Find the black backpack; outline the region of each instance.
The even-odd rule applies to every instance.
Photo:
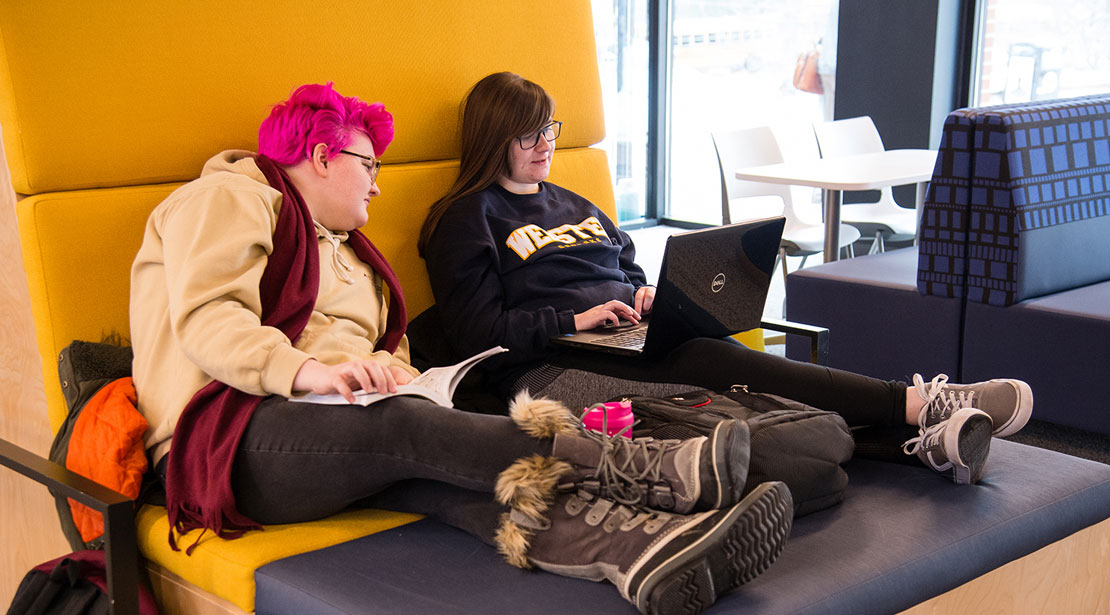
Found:
[[[104,551],[96,550],[81,550],[37,566],[27,573],[17,589],[7,615],[109,615],[110,603],[107,592],[107,577]],[[152,595],[144,585],[140,585],[139,590],[137,615],[158,615],[158,610]]]
[[[107,591],[104,536],[97,537],[86,543],[75,526],[67,499],[62,493],[53,493],[63,533],[75,552],[37,566],[24,576],[9,607],[7,615],[108,615],[110,606]],[[68,451],[69,442],[77,418],[89,400],[105,385],[119,378],[129,376],[131,371],[132,351],[116,335],[101,343],[74,341],[59,353],[59,374],[62,390],[68,409],[68,414],[52,444],[48,458],[64,467]],[[142,615],[157,615],[158,609],[145,580],[140,574],[138,612]],[[144,493],[149,482],[156,482],[149,472],[151,481],[144,480]]]
[[[67,416],[55,437],[49,453],[49,459],[65,467],[71,435],[77,419],[87,403],[100,389],[114,380],[131,375],[132,352],[130,347],[123,345],[121,340],[116,336],[103,343],[74,341],[60,352],[58,366],[60,383],[68,410]],[[97,537],[86,543],[75,526],[67,498],[59,493],[53,493],[64,536],[74,550],[93,549],[104,549],[103,537]]]
[[[850,430],[842,417],[780,396],[749,392],[746,387],[737,386],[728,391],[697,390],[667,397],[623,396],[613,400],[630,399],[636,420],[633,430],[633,437],[653,437],[659,439],[685,439],[708,434],[718,420],[732,418],[742,420],[748,424],[751,440],[751,455],[744,493],[769,480],[783,481],[790,488],[797,517],[830,507],[841,502],[848,478],[842,465],[852,457],[854,441]]]

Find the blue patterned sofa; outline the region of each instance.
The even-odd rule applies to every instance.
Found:
[[[1031,384],[1036,398],[1033,418],[1110,435],[1110,411],[1099,401],[1110,352],[1110,96],[1106,95],[953,111],[946,120],[934,174],[926,196],[918,247],[814,267],[790,274],[786,313],[791,320],[829,327],[832,336],[828,364],[880,377],[906,379],[916,370],[927,375],[942,371],[962,382],[1005,376],[1022,378]],[[804,359],[802,344],[788,341],[788,356]]]

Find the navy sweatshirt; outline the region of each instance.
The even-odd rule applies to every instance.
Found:
[[[573,315],[616,298],[632,306],[636,289],[648,283],[642,269],[634,263],[635,249],[629,236],[588,200],[568,190],[543,181],[537,194],[516,195],[495,184],[479,193],[456,201],[444,214],[426,247],[425,258],[439,313],[455,353],[463,358],[499,344],[511,351],[483,362],[483,368],[501,371],[543,358],[548,353],[550,336],[575,332]]]

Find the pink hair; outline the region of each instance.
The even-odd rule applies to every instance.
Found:
[[[352,141],[354,131],[365,133],[372,142],[375,155],[380,157],[394,137],[393,117],[381,103],[368,104],[355,97],[344,97],[335,91],[332,82],[323,85],[308,84],[298,87],[287,101],[275,105],[259,128],[259,153],[282,165],[291,165],[309,158],[315,145],[322,142],[327,145],[329,159],[334,157]]]

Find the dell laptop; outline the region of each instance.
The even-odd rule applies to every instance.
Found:
[[[652,310],[639,324],[608,326],[551,338],[554,344],[629,356],[644,354],[658,356],[695,337],[725,337],[760,326],[769,285],[774,270],[785,219],[780,216],[673,234],[667,239]]]

